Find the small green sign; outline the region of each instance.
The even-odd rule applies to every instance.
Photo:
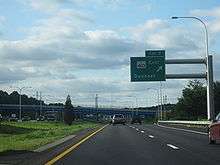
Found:
[[[165,50],[146,50],[145,52],[145,56],[164,56],[165,58]]]
[[[131,78],[131,82],[148,81],[165,81],[165,56],[147,56],[145,57],[131,57],[130,60],[130,68]]]

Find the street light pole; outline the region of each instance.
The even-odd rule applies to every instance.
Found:
[[[23,120],[22,119],[22,115],[21,102],[21,96],[22,88],[20,88],[19,91],[19,121]]]
[[[136,106],[136,109],[135,114],[137,114],[138,105],[138,101],[136,96],[130,95],[126,97],[128,97],[134,99],[135,99],[135,103],[134,102],[132,99],[132,117],[134,114],[134,110]],[[137,104],[135,105],[133,104]]]
[[[159,121],[160,117],[160,112],[159,114],[160,110],[160,105],[159,107],[160,103],[160,99],[159,92],[160,94],[159,89],[151,88],[147,88],[147,90],[155,90],[157,93],[157,104],[158,102],[157,111],[157,118]]]
[[[19,121],[22,121],[22,100],[21,93],[22,95],[22,90],[26,88],[32,88],[30,87],[14,87],[10,86],[10,88],[17,88],[19,91]]]
[[[206,24],[200,19],[197,17],[172,17],[172,19],[177,19],[181,18],[185,19],[194,19],[199,21],[204,26],[205,32],[205,36],[206,54],[206,63],[207,81],[207,114],[208,120],[210,120],[214,119],[214,92],[213,75],[213,62],[212,57],[213,56],[209,55],[209,49],[208,36],[208,32]]]

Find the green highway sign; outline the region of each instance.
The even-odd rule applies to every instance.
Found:
[[[131,57],[130,60],[130,66],[131,82],[148,81],[165,81],[165,56],[148,56],[144,57]]]
[[[145,52],[145,56],[164,56],[165,58],[165,50],[146,50]]]

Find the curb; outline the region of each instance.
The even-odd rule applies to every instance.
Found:
[[[53,147],[63,143],[75,137],[77,135],[70,135],[68,136],[67,136],[54,142],[50,143],[40,147],[38,149],[32,150],[35,152],[41,152]]]

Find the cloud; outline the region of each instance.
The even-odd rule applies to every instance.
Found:
[[[32,7],[35,10],[47,12],[52,12],[56,11],[59,7],[60,3],[68,2],[68,0],[45,0],[41,1],[37,0],[18,0],[25,5]]]
[[[73,5],[70,7],[77,8],[84,8],[88,7],[93,9],[102,8],[113,10],[121,10],[125,8],[127,8],[136,3],[138,3],[131,0],[45,0],[41,1],[35,0],[18,0],[22,3],[31,7],[35,10],[41,11],[44,12],[49,12],[49,13],[57,11],[59,8],[65,4],[66,5]],[[146,1],[144,6],[141,2],[139,5],[139,7],[144,9],[149,12],[150,10],[151,12],[151,5]]]
[[[136,52],[140,47],[139,43],[119,35],[118,32],[110,30],[95,30],[93,31],[83,30],[83,27],[91,20],[83,16],[83,19],[70,10],[60,10],[59,12],[47,19],[39,20],[30,30],[26,30],[28,35],[25,39],[16,41],[4,41],[0,42],[1,56],[1,60],[11,60],[16,59],[16,62],[26,62],[35,65],[47,65],[48,61],[51,64],[61,61],[68,63],[71,67],[83,69],[104,69],[119,68],[127,64],[129,53]]]
[[[220,17],[220,6],[216,6],[218,7],[215,7],[211,9],[195,9],[190,12],[192,14],[198,16],[209,16],[216,17]]]
[[[0,84],[2,84],[14,82],[24,80],[28,74],[24,71],[17,68],[10,68],[4,67],[0,67],[0,76],[1,74],[0,80]]]
[[[0,16],[0,25],[6,21],[6,18],[4,16]]]
[[[6,18],[5,17],[0,15],[0,27],[2,28],[3,27],[6,20]],[[0,39],[1,37],[3,34],[4,33],[0,31]]]
[[[171,25],[168,21],[159,19],[151,19],[153,20],[149,20],[142,24],[132,27],[126,29],[131,36],[138,42],[142,42],[146,45],[144,49],[165,49],[171,58],[180,58],[185,56],[186,59],[187,55],[189,57],[193,57],[196,53],[200,55],[201,53],[200,51],[202,47],[203,49],[203,45],[201,42],[197,42],[199,41],[201,36],[199,32],[190,31],[182,27],[177,27],[171,26]]]
[[[209,29],[211,33],[219,33],[220,31],[220,6],[210,9],[203,9],[205,10],[198,9],[192,10],[190,13],[193,15],[202,17],[206,16],[204,17],[210,17],[211,19],[208,23],[206,22],[208,25],[208,29]]]
[[[123,101],[127,101],[126,95],[136,94],[144,100],[147,96],[152,94],[152,91],[144,93],[147,88],[158,88],[159,83],[129,83],[129,57],[134,56],[144,56],[144,50],[149,49],[165,49],[167,54],[167,58],[195,58],[201,55],[203,50],[203,42],[199,42],[202,34],[194,29],[194,25],[189,31],[180,26],[176,27],[172,26],[167,20],[157,19],[150,19],[136,26],[128,27],[123,27],[119,29],[105,28],[97,29],[92,16],[77,10],[69,9],[60,9],[63,3],[78,3],[78,5],[86,5],[86,0],[78,0],[73,1],[69,0],[64,1],[58,0],[52,1],[48,0],[44,1],[36,1],[30,0],[25,2],[33,3],[32,6],[37,10],[48,10],[52,13],[36,21],[30,29],[24,29],[27,35],[24,39],[14,41],[0,40],[0,63],[5,66],[2,70],[2,78],[0,82],[5,83],[11,80],[14,82],[19,81],[19,84],[22,80],[47,93],[58,94],[63,97],[69,93],[76,98],[80,98],[79,102],[94,103],[94,93],[99,93],[103,100],[109,101],[109,94],[112,94]],[[174,80],[168,80],[164,87],[169,95],[178,97],[181,91],[181,89],[176,95],[176,91],[184,86],[185,81]],[[95,5],[106,5],[115,9],[124,1],[103,1],[99,0]],[[197,71],[205,71],[200,68],[190,68],[186,70],[179,66],[171,67],[169,71],[178,72],[185,71],[190,72],[194,69]],[[215,63],[215,74],[219,73],[219,64]],[[89,3],[94,2],[90,0]]]
[[[4,41],[0,42],[1,60],[9,62],[13,65],[21,68],[32,74],[25,78],[48,77],[52,79],[56,79],[73,80],[77,78],[77,75],[71,72],[65,73],[66,70],[108,70],[115,69],[119,70],[129,65],[129,57],[132,56],[144,55],[144,41],[140,39],[147,33],[147,48],[163,48],[176,53],[171,57],[181,56],[185,51],[186,46],[188,51],[198,51],[198,46],[184,30],[178,29],[170,28],[167,22],[158,19],[150,20],[141,25],[126,29],[130,37],[120,34],[120,31],[112,30],[83,30],[83,23],[78,26],[75,25],[75,18],[69,10],[63,10],[51,17],[38,21],[35,26],[28,31],[28,37],[22,40],[14,41]],[[76,16],[76,20],[80,17]]]

